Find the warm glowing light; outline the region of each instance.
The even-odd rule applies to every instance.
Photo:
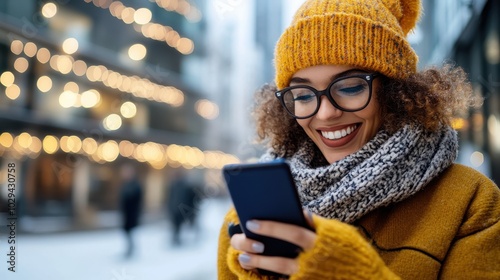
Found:
[[[31,135],[25,132],[22,132],[17,138],[17,142],[18,140],[19,144],[21,147],[26,149],[27,148],[31,145],[32,141],[32,139]]]
[[[120,128],[122,124],[122,120],[120,116],[116,114],[110,114],[110,115],[106,117],[103,121],[103,126],[106,130],[110,130],[111,131],[116,130]]]
[[[124,157],[130,157],[133,155],[134,151],[134,144],[129,141],[125,140],[124,140],[119,143],[120,156],[121,155]]]
[[[58,140],[57,138],[51,135],[47,135],[43,140],[42,143],[43,149],[46,153],[51,154],[55,153],[59,149]]]
[[[16,84],[12,84],[12,85],[6,88],[5,93],[8,98],[12,100],[13,100],[17,99],[20,95],[20,88]]]
[[[70,152],[74,153],[78,153],[82,147],[82,142],[78,137],[73,135],[74,136],[69,136],[67,140],[67,146]]]
[[[68,141],[69,137],[67,136],[62,136],[59,142],[61,150],[67,153],[71,152],[70,151],[68,145]]]
[[[72,63],[73,65],[72,59],[70,56],[64,55],[62,55],[57,57],[57,70],[63,74],[68,74],[72,69]]]
[[[77,51],[79,46],[78,41],[74,38],[67,38],[67,39],[63,41],[62,47],[64,52],[68,54],[73,54]]]
[[[451,126],[456,130],[460,130],[464,128],[466,124],[466,120],[462,118],[456,118],[452,120]]]
[[[472,153],[470,157],[470,161],[472,165],[472,166],[477,167],[481,166],[484,162],[484,155],[480,152],[476,151]]]
[[[84,61],[80,60],[78,60],[73,63],[73,67],[72,69],[75,75],[80,76],[84,76],[86,73],[87,69],[87,65]]]
[[[186,14],[186,18],[191,22],[195,22],[194,23],[198,22],[202,19],[202,15],[200,11],[196,9],[191,9],[190,13],[187,16]]]
[[[137,108],[135,104],[129,101],[123,103],[120,108],[120,111],[123,117],[127,118],[131,118],[135,116],[137,112]]]
[[[130,59],[137,61],[144,59],[147,53],[147,50],[145,46],[141,44],[134,44],[129,48],[128,53]]]
[[[123,22],[127,24],[130,24],[134,22],[134,19],[135,9],[131,8],[132,7],[128,7],[124,9],[123,9],[121,13],[121,17]]]
[[[150,22],[152,18],[152,14],[150,10],[146,8],[141,8],[137,10],[136,10],[134,14],[134,20],[137,24],[141,25],[146,24]]]
[[[485,45],[484,43],[486,57],[488,61],[491,65],[495,65],[500,63],[500,39],[498,33],[498,31],[493,33],[493,31],[488,34],[486,41]]]
[[[487,126],[489,133],[490,142],[492,143],[492,148],[495,152],[500,151],[500,120],[496,118],[496,116],[492,114],[488,117],[487,124]]]
[[[219,111],[218,105],[208,100],[204,99],[205,100],[200,100],[196,102],[195,107],[197,113],[204,118],[212,120],[218,117]]]
[[[116,142],[111,140],[112,141],[107,141],[107,142],[100,145],[98,149],[98,152],[102,159],[109,162],[115,161],[119,154],[119,148],[117,143]]]
[[[81,103],[82,107],[86,108],[90,108],[96,106],[100,101],[100,96],[99,92],[93,89],[85,91],[81,95]]]
[[[29,63],[27,59],[23,57],[19,57],[15,60],[14,65],[14,69],[20,73],[24,73],[28,68],[29,67]]]
[[[32,137],[32,142],[30,146],[28,147],[30,151],[36,154],[40,153],[40,152],[42,148],[42,143],[40,139],[36,137]]]
[[[85,138],[82,142],[82,148],[84,151],[86,153],[90,155],[94,154],[97,150],[98,146],[97,142],[94,139],[90,138]]]
[[[41,10],[42,11],[42,15],[46,18],[50,18],[54,17],[57,13],[57,6],[53,3],[49,2],[44,5],[43,6]]]
[[[52,86],[52,80],[50,77],[46,76],[41,76],[37,81],[37,87],[41,92],[45,93],[51,90]]]
[[[6,87],[8,87],[15,83],[15,77],[12,72],[8,71],[6,71],[0,75],[0,83]]]
[[[17,55],[20,55],[22,53],[24,46],[24,44],[19,40],[13,40],[11,44],[11,52]]]
[[[40,48],[37,53],[36,57],[40,63],[44,64],[48,62],[50,59],[50,51],[46,48]]]
[[[178,51],[185,55],[191,54],[194,50],[194,45],[193,41],[187,38],[180,38],[177,42],[176,49],[177,47]]]
[[[64,91],[59,97],[59,104],[64,108],[69,108],[73,106],[77,103],[78,95],[78,94],[72,91]]]
[[[31,57],[35,56],[37,52],[37,47],[33,42],[29,42],[25,44],[24,49],[24,53],[27,55],[25,56]]]
[[[78,93],[79,92],[79,88],[78,84],[77,84],[74,82],[70,82],[66,83],[64,87],[64,91],[71,91],[75,93]]]
[[[0,135],[0,145],[1,145],[6,148],[8,148],[12,146],[13,142],[13,137],[10,133],[6,132],[5,132]]]

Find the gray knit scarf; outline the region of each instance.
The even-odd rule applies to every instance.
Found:
[[[457,156],[458,144],[456,131],[449,127],[444,127],[435,133],[427,132],[415,127],[406,126],[391,135],[382,130],[358,151],[337,162],[328,164],[312,141],[308,141],[291,157],[286,159],[291,167],[292,173],[298,189],[303,206],[310,211],[324,217],[335,218],[345,222],[351,223],[373,210],[394,203],[401,201],[415,194],[423,188],[434,178],[453,163]],[[271,150],[261,157],[261,161],[271,160],[278,156]]]

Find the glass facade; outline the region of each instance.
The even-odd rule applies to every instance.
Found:
[[[463,1],[424,1],[424,11],[430,11],[425,14],[418,29],[420,40],[416,42],[415,48],[420,57],[420,66],[423,68],[429,65],[440,64],[447,61],[461,66],[468,74],[475,94],[484,97],[484,103],[481,108],[470,111],[468,115],[462,119],[456,119],[455,125],[460,134],[461,147],[459,157],[459,162],[469,165],[481,171],[491,178],[498,184],[500,183],[500,124],[500,20],[497,16],[500,12],[500,2],[491,0]]]

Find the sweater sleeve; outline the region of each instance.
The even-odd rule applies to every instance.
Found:
[[[496,185],[487,178],[483,178],[482,182],[478,182],[478,186],[474,195],[470,203],[463,223],[446,257],[443,262],[440,275],[440,279],[500,279],[500,190]]]
[[[298,256],[299,266],[299,271],[291,276],[291,280],[304,279],[400,279],[389,270],[375,250],[358,232],[355,227],[334,220],[326,219],[315,216],[314,221],[316,227],[317,239],[313,248],[302,253]],[[229,238],[227,227],[229,223],[238,223],[237,215],[233,209],[226,216],[224,223],[221,229],[219,240],[218,265],[218,279],[222,280],[237,279],[273,279],[244,269],[239,265],[238,256],[241,252],[237,251],[229,245]]]
[[[313,248],[300,254],[298,258],[299,264],[299,271],[291,277],[292,280],[301,279],[398,279],[400,278],[390,271],[373,247],[361,236],[356,228],[352,226],[336,220],[327,219],[315,216],[314,221],[316,227],[317,239]]]

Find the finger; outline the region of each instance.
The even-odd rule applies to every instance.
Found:
[[[315,230],[316,229],[313,219],[313,213],[306,209],[304,209],[303,212],[305,217],[307,221],[309,226],[313,229]]]
[[[276,238],[287,241],[296,245],[306,250],[312,248],[314,244],[316,238],[316,234],[312,231],[299,226],[283,223],[271,221],[250,220],[246,222],[246,227],[251,231],[258,234]]]
[[[298,270],[298,262],[294,259],[279,257],[267,256],[243,253],[239,255],[238,259],[242,267],[246,269],[258,268],[282,274],[289,275],[296,273]]]
[[[262,253],[264,250],[264,244],[260,242],[247,238],[244,234],[234,234],[230,241],[231,246],[237,250],[243,251],[251,253]]]

